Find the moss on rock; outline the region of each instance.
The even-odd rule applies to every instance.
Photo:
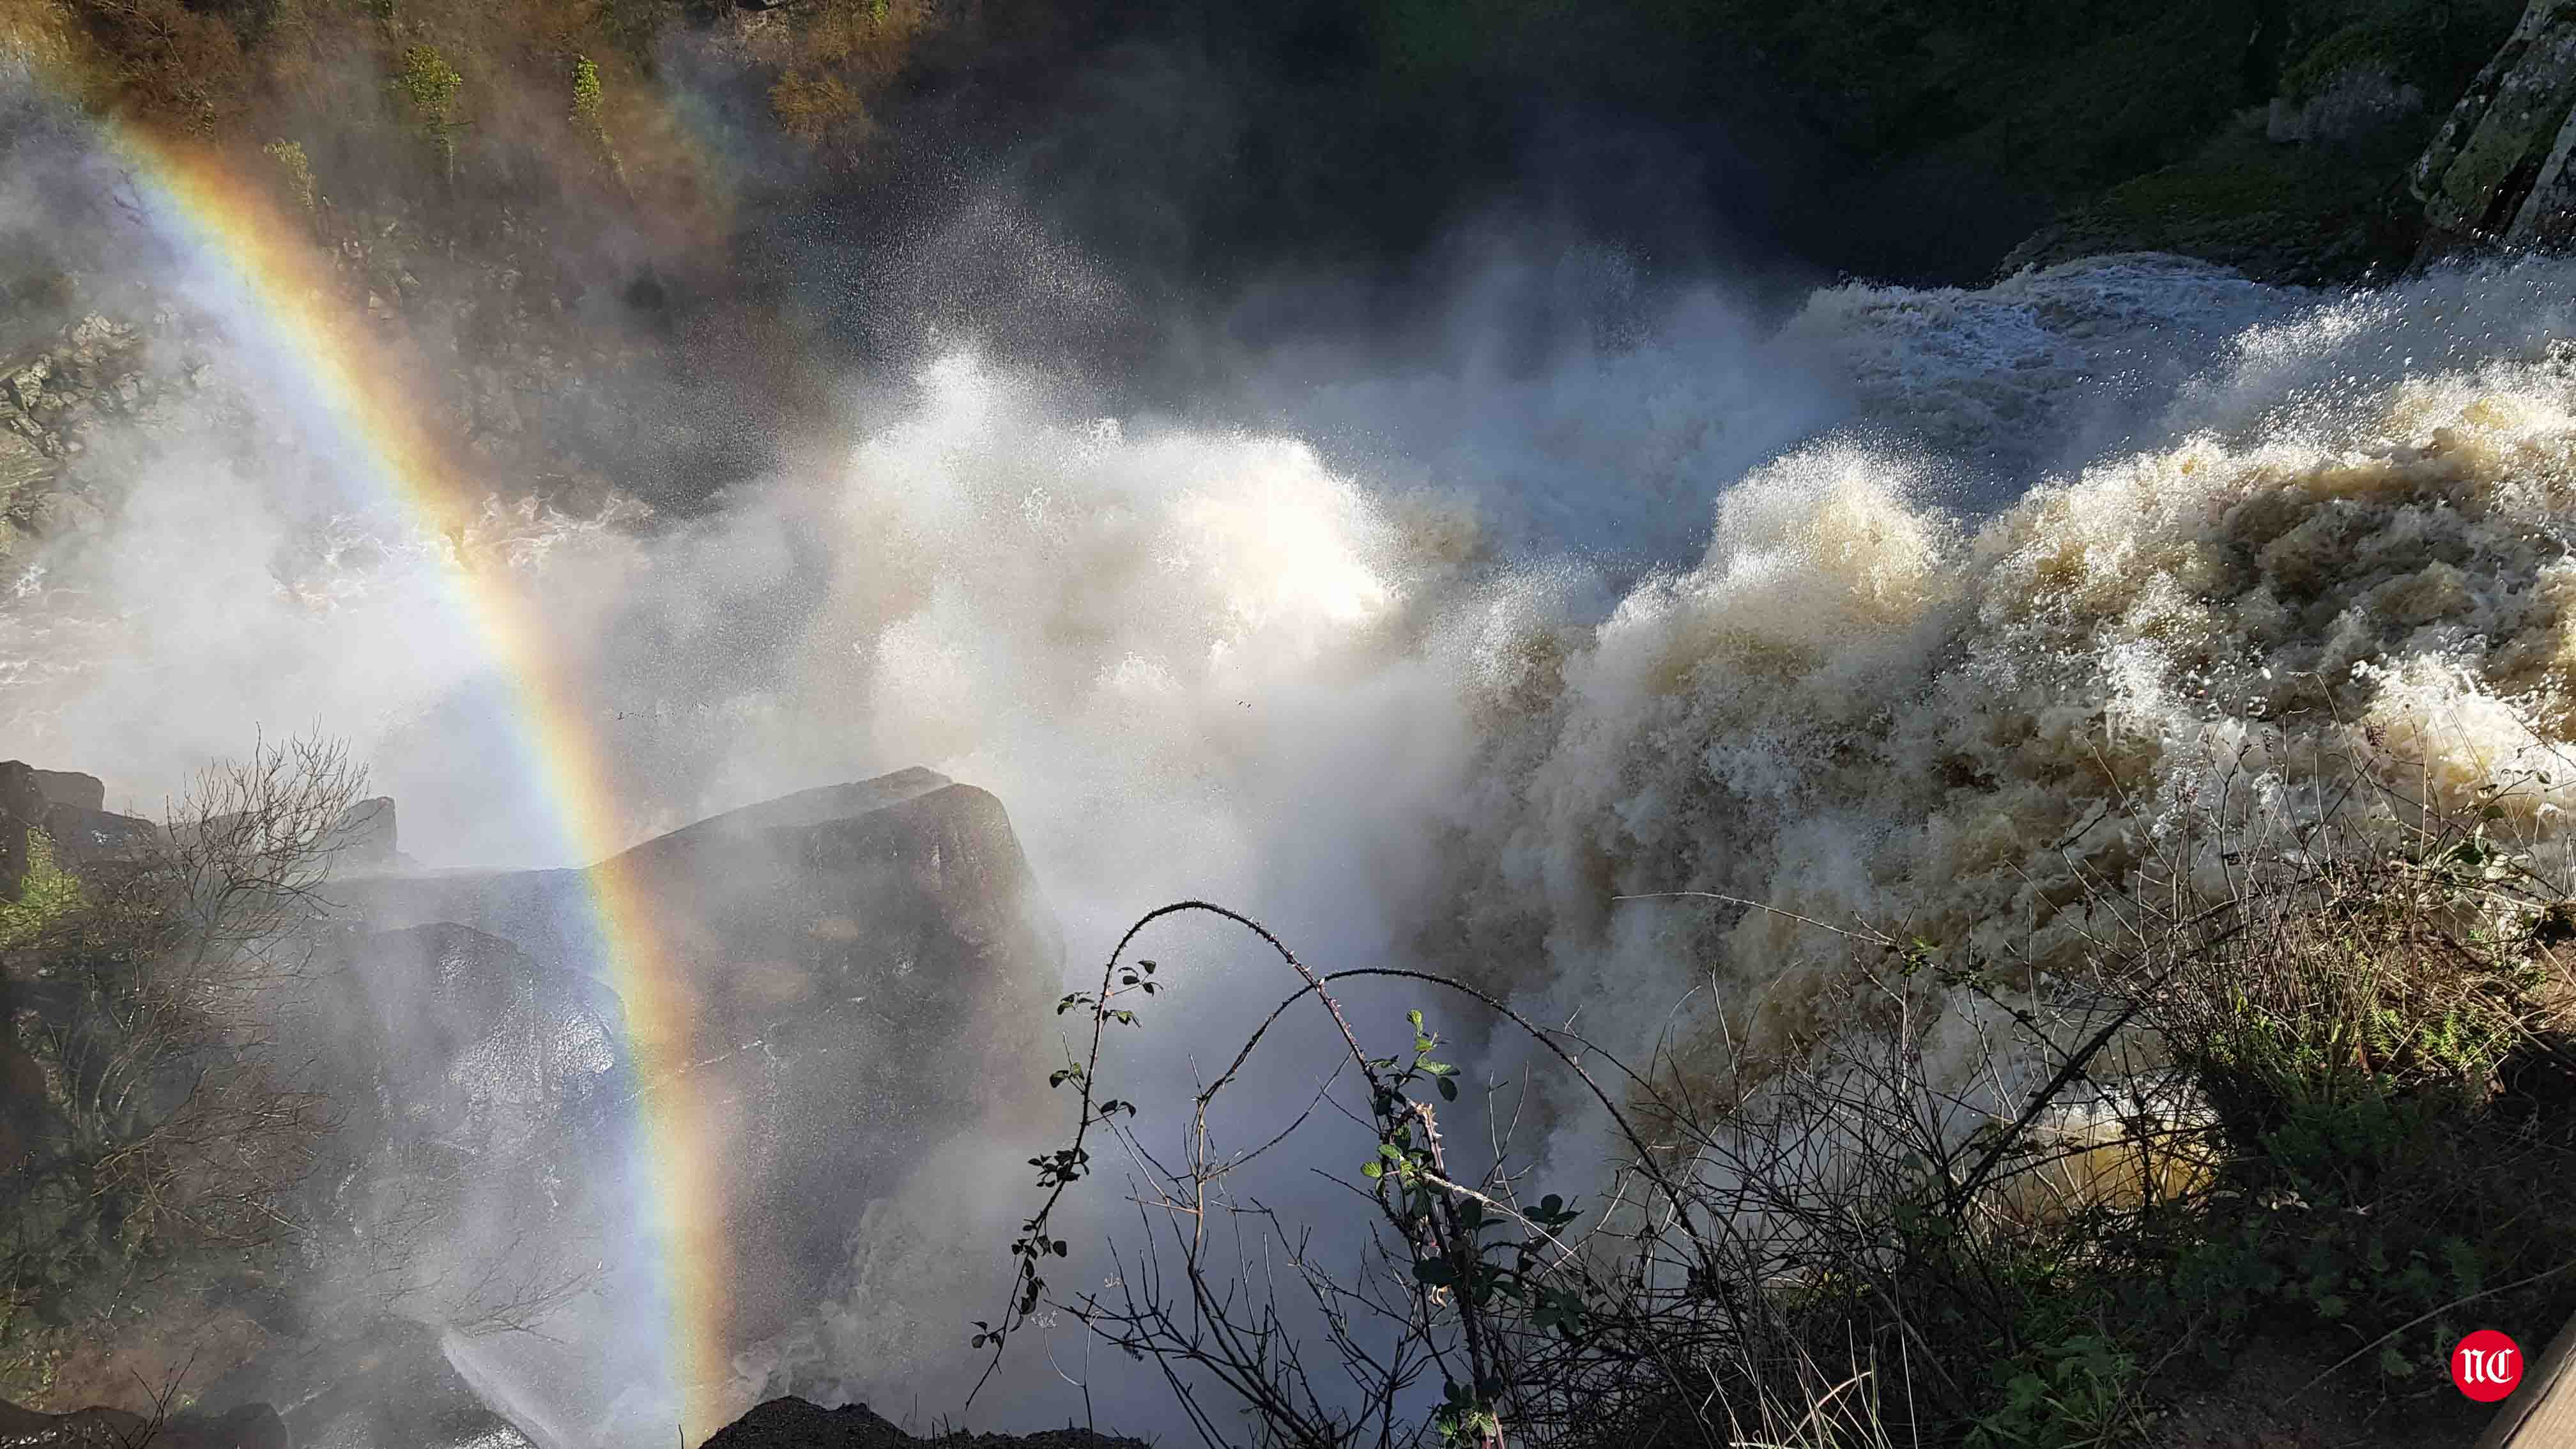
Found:
[[[2421,229],[2403,190],[2404,163],[2416,140],[2412,129],[2356,148],[2274,145],[2249,127],[2232,132],[2190,159],[2121,183],[2032,237],[2005,260],[2005,272],[2097,254],[2134,251],[2170,252],[2231,266],[2263,281],[2300,284],[2339,283],[2406,263]]]
[[[2427,4],[2417,0],[2402,0],[2328,31],[2283,71],[2278,92],[2291,101],[2306,101],[2326,92],[2342,77],[2356,70],[2379,70],[2398,82],[2416,85],[2447,100],[2465,86],[2510,28],[2522,7],[2492,0],[2466,5]]]

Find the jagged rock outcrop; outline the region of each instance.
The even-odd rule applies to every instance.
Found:
[[[2458,101],[2417,164],[2411,183],[2435,236],[2427,245],[2438,248],[2477,243],[2516,247],[2562,245],[2576,238],[2576,179],[2567,171],[2576,140],[2570,112],[2576,110],[2576,0],[2532,0],[2514,32]]]
[[[78,466],[104,428],[163,425],[171,418],[171,401],[201,387],[208,371],[203,357],[181,348],[157,358],[149,344],[156,334],[175,335],[180,326],[177,312],[164,306],[144,325],[92,310],[35,346],[0,356],[0,557],[30,540],[95,529],[105,521],[106,509],[93,493],[96,480],[82,476]]]
[[[390,797],[373,797],[353,804],[335,825],[331,838],[335,851],[334,870],[345,873],[373,872],[391,868],[399,862],[396,805]]]
[[[31,773],[36,788],[50,804],[73,806],[82,810],[105,811],[105,785],[98,777],[78,772],[33,769]]]
[[[41,829],[50,840],[60,865],[70,868],[130,857],[156,844],[161,834],[151,822],[103,810],[104,786],[95,776],[36,769],[20,761],[0,761],[0,898],[17,899],[30,863],[32,833]]]
[[[1093,1431],[1069,1428],[1022,1435],[994,1434],[955,1434],[931,1439],[915,1438],[860,1404],[826,1410],[800,1398],[782,1398],[763,1403],[703,1443],[699,1449],[911,1449],[915,1446],[937,1445],[949,1449],[1142,1449],[1142,1441],[1111,1437]]]

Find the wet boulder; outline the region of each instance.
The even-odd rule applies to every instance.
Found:
[[[517,1157],[555,1138],[581,1138],[621,1068],[621,1011],[613,992],[594,979],[542,965],[508,941],[450,922],[361,936],[325,982],[321,1008],[336,1020],[339,1051],[340,1100],[384,1102],[383,1135],[452,1141],[481,1158]]]
[[[726,1230],[742,1260],[766,1265],[735,1288],[735,1331],[744,1342],[776,1332],[819,1297],[846,1259],[853,1226],[844,1207],[887,1194],[925,1149],[958,1133],[1028,1121],[1046,1105],[1040,1046],[1059,992],[1060,939],[1000,801],[925,770],[785,797],[690,825],[589,869],[352,882],[350,895],[379,923],[457,921],[520,945],[540,966],[613,976],[623,991],[653,993],[624,1007],[680,1024],[684,1087],[706,1124],[704,1178],[722,1184]],[[600,900],[621,902],[612,940],[598,934]],[[642,940],[658,968],[628,959]]]
[[[389,797],[374,797],[354,803],[343,814],[332,830],[335,870],[363,873],[388,869],[398,865],[396,803]]]

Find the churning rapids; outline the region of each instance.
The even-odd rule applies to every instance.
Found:
[[[1101,418],[1067,389],[959,350],[898,384],[854,390],[839,465],[750,487],[686,522],[496,507],[459,539],[300,503],[293,404],[203,424],[224,443],[146,448],[123,519],[38,559],[0,617],[11,751],[108,773],[149,803],[199,760],[312,721],[347,737],[404,810],[405,848],[435,865],[562,865],[519,781],[492,776],[508,690],[442,602],[458,567],[521,570],[586,679],[634,839],[749,800],[923,763],[1005,800],[1082,973],[1140,910],[1188,895],[1242,906],[1320,960],[1414,964],[1463,975],[1637,1053],[1670,1032],[1684,1061],[1716,1066],[1712,1007],[1764,997],[1788,1021],[1829,963],[1819,943],[1776,918],[1614,897],[1703,890],[2050,957],[2074,872],[2137,860],[2159,814],[2220,768],[2261,776],[2285,819],[2317,807],[2303,783],[2375,756],[2413,761],[2450,798],[2516,779],[2507,807],[2545,838],[2576,799],[2576,769],[2546,769],[2576,727],[2576,264],[2525,260],[2336,296],[2266,288],[2194,262],[2118,256],[1957,292],[1839,285],[1770,328],[1711,286],[1630,299],[1646,322],[1504,367],[1463,344],[1444,369],[1399,373],[1302,354],[1253,371],[1255,431],[1156,417]],[[889,1389],[906,1360],[879,1304],[841,1303],[739,1361],[747,1381]],[[1459,304],[1460,326],[1548,277],[1500,276]],[[552,1391],[495,1362],[474,1378],[505,1403]],[[1182,981],[1178,1011],[1225,996],[1222,973]],[[945,1302],[908,1310],[931,1333],[973,1315]],[[2087,829],[2115,794],[2151,805]]]

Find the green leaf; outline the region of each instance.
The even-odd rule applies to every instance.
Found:
[[[1438,1089],[1444,1100],[1455,1102],[1458,1097],[1458,1089],[1452,1077],[1443,1075],[1436,1078]]]

